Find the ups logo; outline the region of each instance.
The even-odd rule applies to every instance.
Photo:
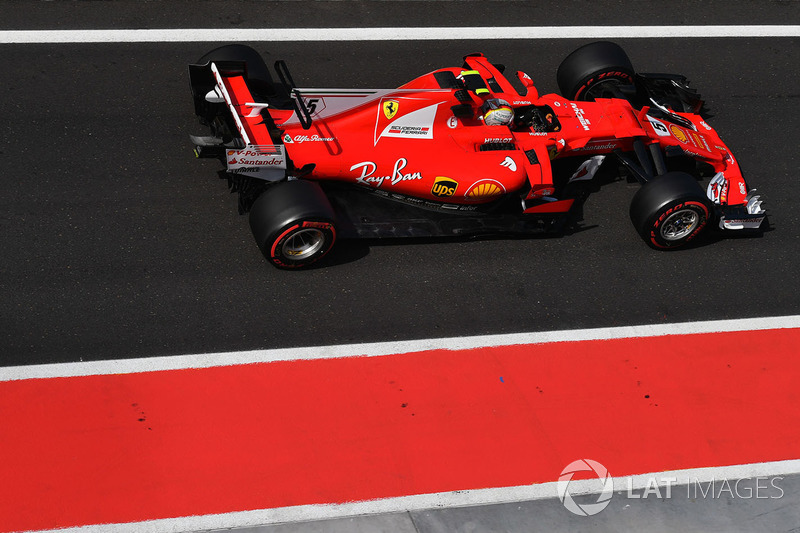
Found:
[[[454,195],[458,186],[457,182],[446,177],[437,177],[434,182],[431,192],[434,196],[441,197],[449,197]]]

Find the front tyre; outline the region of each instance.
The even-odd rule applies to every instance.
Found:
[[[257,243],[265,258],[276,267],[284,269],[296,269],[306,267],[316,262],[329,252],[336,239],[335,219],[331,205],[326,196],[318,184],[310,181],[295,180],[276,184],[269,187],[254,203],[250,212],[250,226]]]
[[[624,50],[618,45],[612,42],[601,41],[588,44],[576,50],[566,57],[559,67],[557,73],[557,82],[562,95],[569,100],[592,101],[598,98],[624,97],[620,91],[621,87],[633,85],[635,73],[631,62]]]
[[[630,208],[630,216],[632,223],[643,240],[654,249],[664,250],[678,248],[685,245],[701,234],[711,217],[711,207],[703,191],[695,179],[689,174],[678,172],[671,172],[646,182],[633,197]]]

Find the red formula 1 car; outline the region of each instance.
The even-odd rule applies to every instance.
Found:
[[[766,217],[759,198],[750,190],[731,151],[701,116],[702,100],[681,75],[636,74],[626,53],[613,42],[596,42],[579,48],[563,61],[556,76],[562,95],[539,95],[528,74],[517,72],[513,83],[503,75],[504,68],[480,54],[465,56],[463,67],[438,69],[394,89],[297,89],[284,61],[276,62],[277,83],[257,51],[242,45],[227,45],[209,52],[189,68],[196,114],[212,135],[192,137],[197,157],[220,158],[232,189],[240,193],[240,212],[250,212],[250,224],[259,247],[268,260],[280,268],[302,268],[320,259],[340,237],[458,236],[497,233],[521,234],[562,230],[585,196],[586,183],[593,179],[608,155],[642,185],[631,201],[630,216],[636,231],[654,249],[672,249],[688,243],[710,225],[730,232],[759,228]],[[709,177],[705,192],[698,180]]]

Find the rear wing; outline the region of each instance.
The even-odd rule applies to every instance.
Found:
[[[204,65],[189,65],[189,74],[196,114],[201,117],[207,116],[209,112],[208,103],[220,103],[226,89],[225,79],[233,79],[237,89],[247,88],[247,98],[250,109],[248,114],[257,108],[259,114],[264,108],[275,106],[276,100],[256,94],[266,84],[270,85],[269,92],[277,94],[283,105],[286,99],[281,95],[288,95],[297,117],[304,129],[310,129],[312,121],[311,114],[307,108],[300,92],[297,88],[285,62],[281,60],[275,63],[275,69],[280,80],[280,88],[271,83],[251,80],[248,76],[247,66],[244,61],[212,61]],[[227,87],[229,95],[233,91],[234,99],[241,97],[244,92]]]
[[[248,175],[271,181],[279,180],[284,177],[289,166],[284,146],[273,141],[269,126],[261,112],[271,104],[257,101],[247,83],[245,62],[212,62],[206,65],[190,65],[190,78],[196,113],[204,123],[212,127],[212,137],[191,136],[197,157],[218,157],[224,161],[229,173]]]
[[[269,102],[257,102],[247,83],[244,62],[211,62],[206,66],[190,65],[190,78],[196,114],[210,123],[220,112],[220,105],[225,107],[232,122],[235,132],[242,141],[243,145],[267,145],[272,143],[268,129],[261,116],[262,110],[270,106]]]

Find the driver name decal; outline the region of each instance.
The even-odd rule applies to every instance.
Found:
[[[584,130],[589,131],[591,123],[584,115],[585,111],[574,103],[570,103],[577,118]]]

